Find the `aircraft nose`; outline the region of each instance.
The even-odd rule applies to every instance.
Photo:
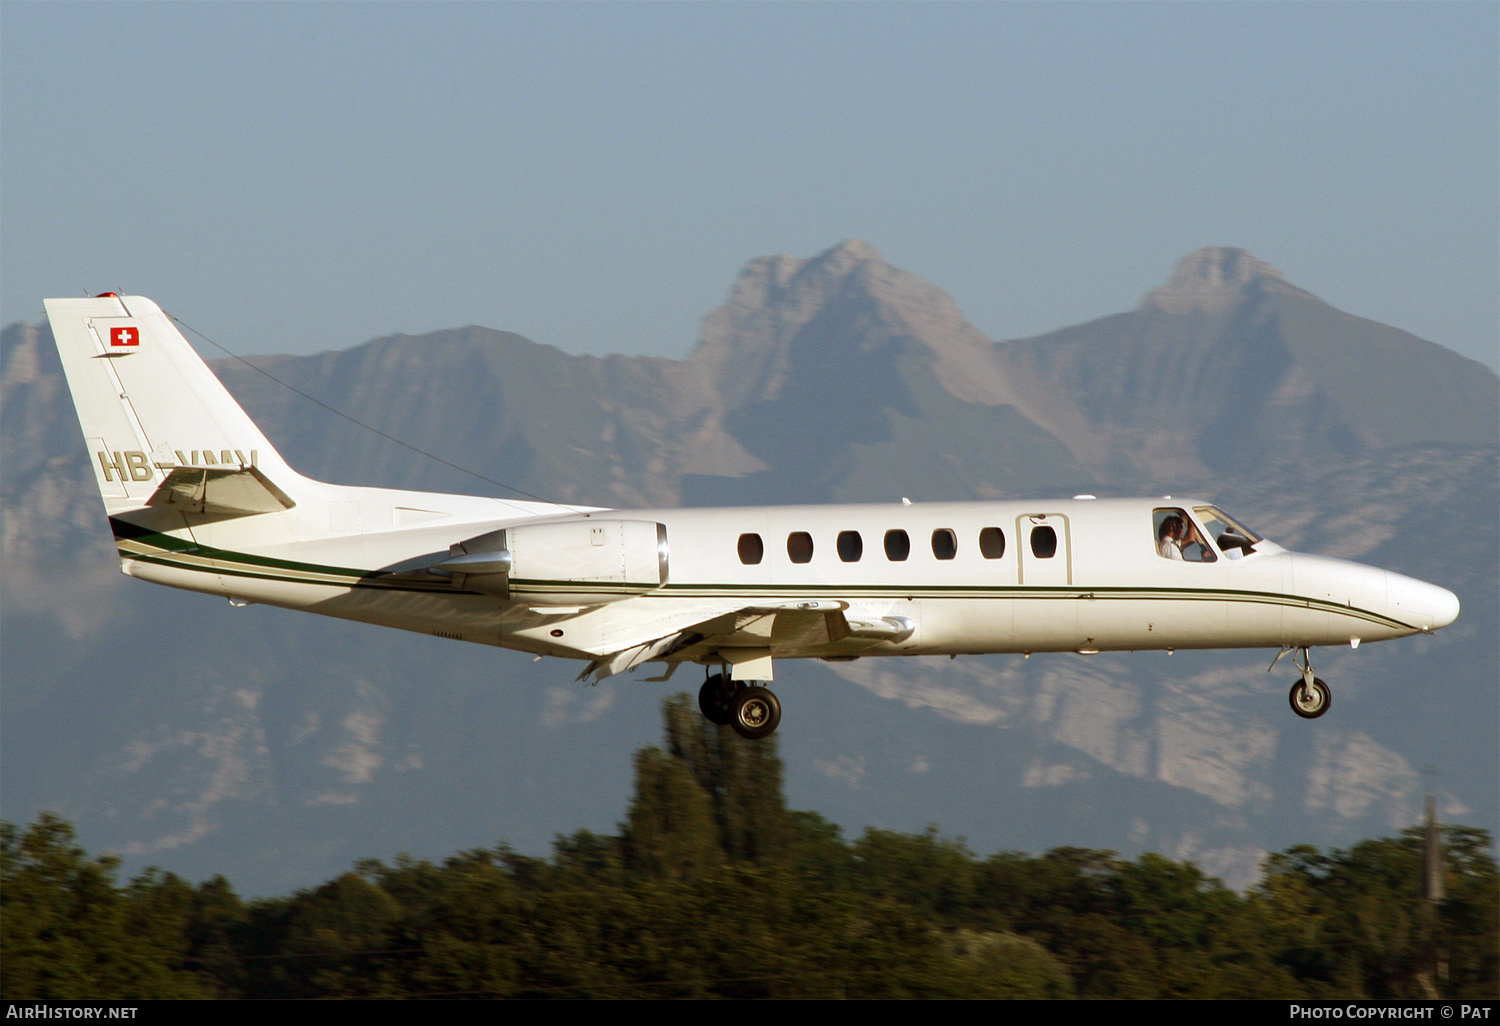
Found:
[[[1435,585],[1388,571],[1386,576],[1390,605],[1404,618],[1409,618],[1419,626],[1429,630],[1435,630],[1453,623],[1457,618],[1461,609],[1459,599],[1453,592]]]

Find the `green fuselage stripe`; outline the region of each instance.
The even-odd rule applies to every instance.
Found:
[[[890,585],[673,583],[644,590],[644,586],[601,582],[564,582],[511,579],[511,594],[521,601],[528,595],[587,592],[597,594],[615,593],[638,597],[693,597],[753,601],[760,598],[784,598],[788,595],[824,594],[846,599],[963,599],[979,599],[1211,601],[1317,609],[1394,628],[1416,631],[1421,628],[1369,610],[1293,594],[1257,591],[1152,587],[1114,587],[998,585]],[[480,594],[436,580],[430,583],[395,578],[390,573],[283,560],[203,546],[110,518],[118,541],[132,546],[119,546],[122,557],[194,572],[288,583],[446,594]],[[213,566],[187,561],[181,556],[212,561]],[[135,551],[135,546],[154,551]]]

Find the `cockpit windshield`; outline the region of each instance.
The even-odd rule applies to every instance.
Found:
[[[1254,551],[1254,546],[1263,540],[1259,535],[1251,531],[1216,507],[1208,506],[1195,506],[1194,511],[1207,533],[1216,543],[1219,549],[1230,558],[1239,558]]]

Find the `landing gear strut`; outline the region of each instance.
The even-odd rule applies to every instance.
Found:
[[[751,740],[763,738],[774,732],[781,718],[781,709],[779,701],[773,692],[765,686],[749,686],[743,682],[731,680],[727,673],[717,672],[708,675],[699,692],[700,711],[713,724],[730,727],[741,736]]]
[[[1331,691],[1326,683],[1315,676],[1310,660],[1309,646],[1301,646],[1293,660],[1302,672],[1302,677],[1292,685],[1289,695],[1289,702],[1293,712],[1300,717],[1307,719],[1314,719],[1322,716],[1331,707]]]

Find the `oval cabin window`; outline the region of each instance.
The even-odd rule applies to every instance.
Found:
[[[987,527],[981,530],[979,537],[979,545],[982,556],[986,559],[999,559],[1004,556],[1006,543],[1003,531],[997,527]]]
[[[894,529],[886,532],[884,536],[884,548],[888,559],[892,561],[904,561],[908,559],[910,552],[910,540],[906,530]]]
[[[806,532],[795,532],[788,535],[787,546],[788,556],[793,563],[805,564],[811,561],[814,548],[811,535]]]
[[[842,531],[837,537],[837,549],[840,559],[844,562],[856,562],[861,559],[863,546],[861,535],[856,531]]]
[[[1054,528],[1050,526],[1033,527],[1030,538],[1030,546],[1034,556],[1039,559],[1049,559],[1055,556],[1057,549],[1057,536]]]
[[[940,560],[950,560],[955,558],[958,549],[956,534],[951,529],[938,529],[932,533],[932,550],[935,557]]]
[[[761,537],[754,533],[746,533],[739,537],[737,549],[740,560],[745,565],[756,565],[762,561],[764,554],[764,547]]]

